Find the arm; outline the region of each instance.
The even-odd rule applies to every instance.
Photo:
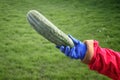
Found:
[[[88,40],[84,42],[86,43],[84,44],[87,44],[87,49],[88,49],[84,59],[83,58],[83,62],[88,64],[90,69],[93,70],[94,70],[100,73],[101,74],[105,75],[115,80],[120,80],[120,53],[118,52],[116,52],[110,49],[106,48],[101,48],[98,43],[97,41],[89,40]]]
[[[85,43],[83,43],[80,41],[72,37],[69,38],[73,38],[72,39],[75,44],[76,45],[72,48],[71,48],[67,46],[62,46],[58,48],[63,52],[63,53],[69,57],[76,59],[80,59],[83,63],[87,64],[91,70],[94,70],[100,73],[101,74],[105,75],[111,78],[116,80],[120,80],[120,55],[119,53],[109,49],[105,48],[101,48],[98,43],[97,41],[93,40],[87,40],[83,42]],[[84,46],[80,47],[82,46],[80,45],[86,45]],[[85,55],[83,56],[80,55]],[[77,42],[79,43],[76,43]]]

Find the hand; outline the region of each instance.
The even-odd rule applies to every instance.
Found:
[[[70,46],[57,46],[57,48],[59,48],[61,52],[62,52],[67,56],[74,59],[79,59],[83,60],[85,56],[87,49],[86,43],[85,45],[83,42],[82,42],[76,39],[70,35],[68,35],[72,40],[74,44],[74,47],[70,48]]]

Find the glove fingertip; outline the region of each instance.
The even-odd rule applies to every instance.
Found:
[[[56,48],[60,49],[59,48],[61,47],[57,45],[56,44]]]
[[[64,48],[66,47],[62,46],[60,48],[61,53],[62,52],[64,52]]]
[[[68,56],[70,51],[70,47],[68,46],[66,46],[65,55]]]
[[[69,34],[68,33],[68,38],[69,36],[72,40],[73,38],[73,36]]]
[[[79,43],[78,42],[78,40],[73,37],[74,36],[68,35],[72,40],[74,43],[75,44]]]

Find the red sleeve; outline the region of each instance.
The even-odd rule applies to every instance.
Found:
[[[96,40],[95,42],[94,40],[94,55],[92,59],[89,64],[89,68],[92,70],[94,70],[100,73],[101,74],[108,76],[108,77],[113,79],[116,80],[120,80],[120,52],[116,52],[110,49],[106,48],[101,48]]]

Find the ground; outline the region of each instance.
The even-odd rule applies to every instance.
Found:
[[[110,80],[110,79],[93,71],[89,70],[88,66],[83,64],[78,60],[74,60],[67,57],[63,54],[57,49],[56,49],[54,44],[51,43],[41,36],[34,31],[27,21],[26,16],[27,12],[30,10],[37,10],[43,14],[60,29],[66,33],[66,34],[70,34],[76,38],[82,41],[88,39],[95,39],[99,41],[101,46],[111,48],[115,50],[120,51],[120,39],[119,41],[120,33],[120,1],[118,0],[87,0],[89,1],[83,0],[0,0],[0,80]]]

